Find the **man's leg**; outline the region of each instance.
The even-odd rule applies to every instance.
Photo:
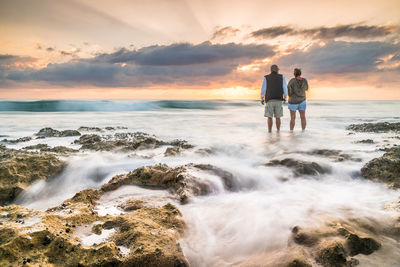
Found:
[[[277,117],[276,120],[276,126],[278,133],[280,131],[281,119]]]
[[[296,115],[296,111],[294,111],[290,110],[290,114],[291,118],[290,123],[290,131],[293,131],[295,124]]]
[[[273,119],[270,117],[268,117],[268,132],[271,133],[272,131]]]
[[[306,123],[305,110],[301,111],[299,111],[301,120],[301,126],[303,131],[304,131],[306,127]]]

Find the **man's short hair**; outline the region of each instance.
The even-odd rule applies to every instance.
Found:
[[[278,72],[279,70],[278,66],[274,64],[275,65],[271,65],[271,72]]]
[[[301,69],[300,68],[296,68],[295,67],[294,72],[295,77],[297,77],[301,76],[302,72],[301,74]]]

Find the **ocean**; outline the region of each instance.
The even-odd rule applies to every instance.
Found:
[[[33,209],[44,210],[57,205],[85,188],[98,188],[117,174],[125,173],[142,166],[164,163],[172,167],[193,163],[211,164],[232,173],[240,189],[235,192],[225,191],[218,176],[203,177],[214,187],[209,195],[196,197],[187,204],[174,203],[182,213],[187,228],[181,243],[184,253],[192,266],[243,266],[250,258],[254,260],[261,254],[272,259],[285,250],[293,227],[299,225],[321,227],[327,221],[333,219],[373,221],[377,224],[385,224],[395,219],[399,214],[386,206],[399,200],[400,192],[360,177],[360,170],[366,162],[383,154],[382,149],[399,143],[392,133],[351,133],[345,129],[349,124],[371,122],[400,122],[400,101],[308,101],[306,114],[308,127],[305,132],[301,132],[299,116],[293,134],[289,130],[289,113],[285,104],[280,133],[267,133],[263,106],[257,101],[200,101],[134,100],[85,101],[65,100],[47,101],[0,101],[0,138],[13,139],[35,135],[41,128],[50,127],[58,130],[77,129],[82,126],[103,128],[114,127],[116,132],[145,132],[163,140],[184,139],[199,149],[210,149],[213,154],[203,155],[189,150],[176,157],[164,157],[164,149],[144,150],[133,155],[128,153],[95,152],[81,153],[67,158],[68,166],[53,182],[40,181],[29,188],[26,193],[17,199],[16,203]],[[316,176],[302,175],[296,176],[287,167],[265,166],[269,161],[284,158],[315,162],[329,169],[329,173]],[[382,265],[379,258],[360,258],[361,266],[395,266],[400,260],[400,245],[392,240],[387,240],[389,259]],[[78,144],[71,144],[78,137],[54,137],[19,143],[4,143],[7,147],[19,149],[26,146],[42,143],[79,148]],[[358,160],[334,160],[310,152],[319,149],[337,150]],[[158,196],[165,193],[137,188],[123,194]],[[111,211],[118,196],[102,204]],[[372,138],[373,144],[358,142]],[[108,134],[106,130],[101,134]]]

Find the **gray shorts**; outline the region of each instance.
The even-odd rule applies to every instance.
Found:
[[[266,102],[265,108],[265,112],[264,116],[272,118],[273,117],[279,118],[283,116],[283,113],[282,100],[268,100],[270,101]]]

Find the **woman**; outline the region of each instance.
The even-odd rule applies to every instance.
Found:
[[[290,111],[291,118],[290,123],[290,130],[293,131],[295,125],[296,111],[298,110],[300,114],[302,131],[304,131],[306,127],[306,120],[305,116],[306,104],[306,92],[308,89],[308,83],[306,79],[301,77],[301,69],[295,67],[294,72],[295,79],[294,77],[289,81],[288,85],[289,103],[288,107]]]

